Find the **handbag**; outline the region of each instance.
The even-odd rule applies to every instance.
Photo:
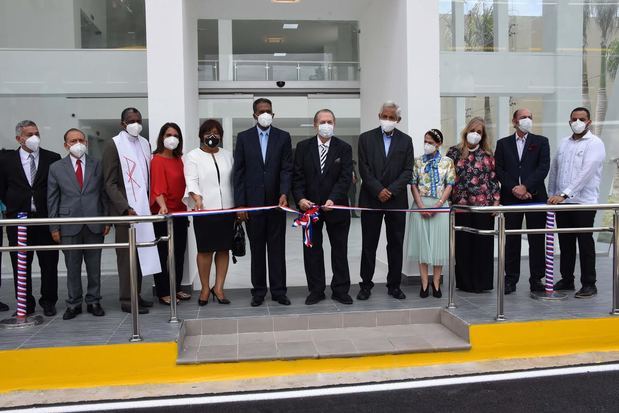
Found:
[[[240,257],[245,256],[246,252],[246,245],[245,232],[241,221],[235,221],[233,238],[232,247],[232,259],[234,264],[238,263],[236,257]]]

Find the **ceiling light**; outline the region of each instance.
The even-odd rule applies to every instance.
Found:
[[[298,29],[299,24],[295,23],[284,23],[283,25],[283,29],[290,30],[294,30]]]
[[[280,36],[268,36],[265,38],[265,42],[271,44],[279,44],[284,42],[284,38]]]
[[[272,55],[275,57],[284,57],[288,54],[287,53],[277,52]]]

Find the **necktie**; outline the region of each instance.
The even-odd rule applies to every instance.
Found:
[[[77,181],[81,190],[83,187],[83,176],[82,161],[78,159],[76,162],[77,165],[76,170],[76,175]]]
[[[321,175],[324,171],[324,169],[327,155],[328,149],[328,147],[324,144],[320,144],[320,165]]]
[[[31,154],[29,155],[30,163],[30,185],[33,186],[34,184],[35,179],[37,171],[37,169],[35,161],[33,154]]]
[[[267,161],[266,160],[267,140],[268,136],[266,132],[261,132],[260,135],[261,150],[262,154],[263,161]]]

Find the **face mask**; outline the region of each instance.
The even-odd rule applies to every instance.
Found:
[[[126,130],[128,134],[134,137],[140,136],[139,135],[142,130],[142,125],[137,122],[136,122],[129,124],[126,126]]]
[[[69,147],[69,150],[71,154],[75,157],[79,159],[80,158],[85,154],[87,148],[85,144],[78,142]]]
[[[472,145],[476,145],[480,142],[482,137],[481,136],[479,133],[475,132],[469,132],[466,137],[467,138],[467,142]]]
[[[26,139],[25,144],[27,148],[34,152],[38,150],[40,143],[40,139],[37,135],[33,135]]]
[[[318,125],[318,129],[319,135],[323,137],[330,138],[333,136],[334,129],[334,125],[326,123]]]
[[[533,124],[532,119],[526,118],[524,118],[519,120],[518,125],[518,129],[525,133],[529,133],[532,129]]]
[[[257,119],[260,126],[264,128],[268,128],[272,123],[273,117],[270,113],[264,113],[260,114]]]
[[[163,144],[165,148],[170,150],[174,150],[178,147],[179,143],[179,138],[175,136],[169,136],[165,138],[164,139]]]
[[[215,148],[219,145],[220,141],[220,138],[215,136],[216,135],[212,135],[205,137],[203,141],[204,145],[205,145],[210,148]]]
[[[575,121],[570,123],[571,128],[574,133],[577,134],[581,134],[585,131],[587,127],[587,123],[580,121],[582,120],[577,120]]]
[[[424,143],[424,154],[428,155],[433,154],[436,150],[437,149],[436,146],[429,143]]]
[[[389,120],[380,119],[380,125],[384,132],[389,133],[395,128],[397,122]]]

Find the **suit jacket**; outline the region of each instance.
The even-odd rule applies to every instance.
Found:
[[[359,196],[359,206],[377,208],[408,208],[408,200],[407,185],[411,181],[414,161],[414,155],[411,137],[397,129],[394,130],[388,154],[385,154],[382,130],[378,127],[360,135],[358,144],[359,158],[359,170],[362,181],[361,190]],[[380,202],[378,195],[386,187],[392,194],[392,198],[384,203]]]
[[[80,189],[70,156],[70,154],[51,165],[49,170],[48,185],[48,210],[50,218],[59,217],[96,217],[105,215],[103,175],[101,163],[96,159],[85,155],[85,166],[83,179],[83,188]],[[50,225],[50,231],[61,230],[61,236],[73,236],[79,234],[84,225],[80,224],[70,225]],[[90,231],[96,234],[102,233],[104,226],[100,224],[87,224]]]
[[[495,166],[497,177],[501,184],[501,202],[506,205],[527,202],[547,202],[547,193],[544,181],[549,172],[550,164],[550,154],[549,143],[546,137],[529,133],[527,137],[521,160],[518,158],[518,154],[515,134],[498,140],[495,153]],[[521,201],[512,194],[512,188],[520,184],[524,184],[533,197],[531,200]]]
[[[316,135],[297,144],[295,152],[293,181],[292,188],[293,195],[297,203],[304,198],[321,205],[330,200],[339,205],[349,205],[348,193],[352,180],[352,149],[350,145],[334,136],[330,140],[323,174],[320,170],[320,162],[318,145]]]
[[[236,206],[262,206],[278,204],[280,195],[287,195],[290,191],[292,176],[292,156],[291,139],[289,133],[272,126],[269,134],[265,161],[263,161],[257,128],[255,126],[238,134],[234,154],[234,190]]]
[[[60,154],[39,148],[39,158],[36,175],[32,187],[29,183],[22,166],[19,150],[12,151],[5,153],[0,164],[0,198],[5,204],[7,209],[6,214],[7,218],[15,218],[18,212],[31,212],[31,201],[33,197],[37,213],[32,216],[39,217],[47,217],[47,194],[48,172],[51,164],[60,159]]]

